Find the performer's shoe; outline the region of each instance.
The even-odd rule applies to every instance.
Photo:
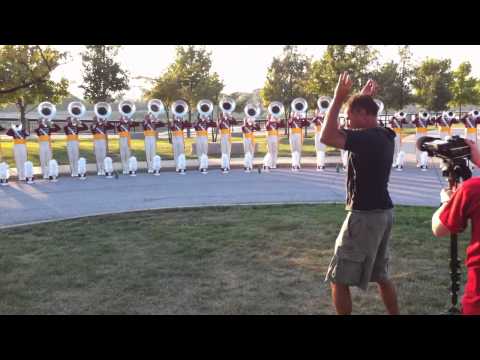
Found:
[[[228,174],[229,173],[229,169],[228,168],[224,168],[223,170],[222,168],[222,173],[224,174]]]
[[[136,172],[134,171],[130,171],[129,174],[131,176],[136,176]]]
[[[160,171],[154,170],[153,174],[155,175],[153,176],[159,176],[160,175]]]
[[[123,170],[123,175],[127,175],[128,173],[128,171],[127,170]]]
[[[185,175],[186,173],[185,169],[181,169],[180,172],[181,175]]]
[[[325,166],[317,166],[317,169],[316,170],[320,172],[323,172],[325,170]]]
[[[420,169],[421,167],[421,171],[427,171],[428,167],[427,169],[427,166],[421,166]]]
[[[97,176],[102,176],[102,172],[98,171],[97,174]]]
[[[151,174],[155,172],[154,171],[153,169],[148,169],[147,173]]]
[[[403,166],[396,166],[395,169],[396,167],[396,171],[403,171]]]

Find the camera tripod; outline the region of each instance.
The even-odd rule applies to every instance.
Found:
[[[460,261],[458,258],[458,238],[456,233],[452,233],[450,236],[450,260],[449,264],[450,268],[451,286],[450,285],[451,297],[451,305],[447,312],[450,315],[456,315],[461,313],[457,305],[458,303],[458,292],[460,288],[459,284],[460,276]],[[442,175],[448,178],[449,189],[455,189],[460,182],[468,179],[472,176],[472,172],[468,166],[465,158],[459,158],[455,159],[443,159]]]

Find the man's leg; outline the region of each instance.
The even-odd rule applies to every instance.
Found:
[[[335,283],[331,283],[332,297],[335,308],[338,315],[350,315],[352,311],[352,304],[350,291],[349,286],[341,284]]]
[[[386,279],[377,282],[380,294],[387,310],[388,314],[393,315],[399,315],[399,309],[398,305],[396,292],[394,284],[390,280]]]

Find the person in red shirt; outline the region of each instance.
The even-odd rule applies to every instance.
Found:
[[[471,221],[472,233],[471,240],[467,250],[466,262],[467,272],[467,280],[462,301],[462,313],[466,315],[480,315],[480,177],[474,177],[465,181],[452,191],[443,189],[441,193],[442,205],[434,214],[432,218],[432,232],[437,237],[449,236],[452,233],[457,233],[465,231],[469,219]],[[467,139],[466,141],[471,147],[472,160],[478,167],[480,164],[480,152],[475,142]]]

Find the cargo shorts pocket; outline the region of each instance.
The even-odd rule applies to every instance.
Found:
[[[331,278],[334,282],[347,285],[359,286],[362,281],[362,277],[364,269],[364,264],[366,257],[366,255],[360,251],[342,246],[339,246],[334,256],[336,260],[331,273]]]

